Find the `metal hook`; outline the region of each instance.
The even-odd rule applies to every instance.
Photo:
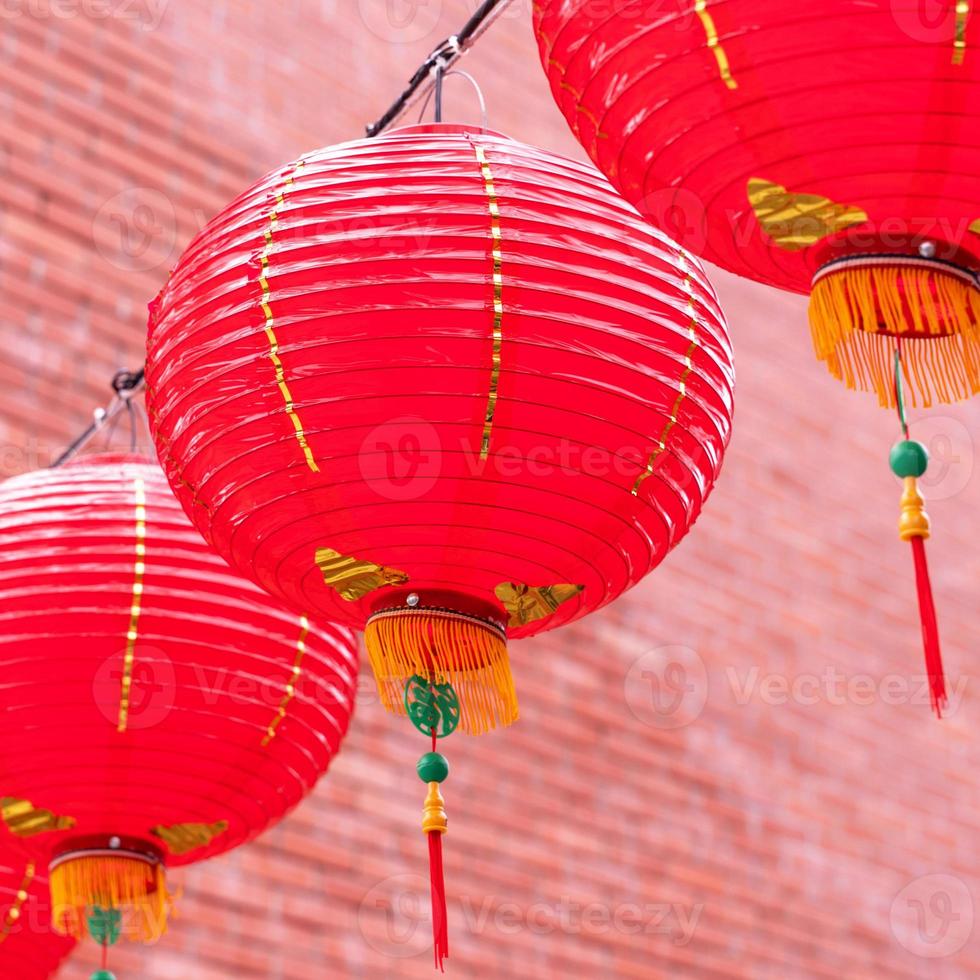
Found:
[[[459,76],[467,80],[473,88],[477,96],[481,112],[481,129],[488,130],[488,118],[485,98],[479,85],[474,77],[467,72],[457,69],[445,71],[441,66],[437,66],[435,87],[426,96],[419,113],[418,122],[422,121],[434,91],[436,99],[435,110],[435,122],[442,122],[442,92],[444,80],[452,76]]]

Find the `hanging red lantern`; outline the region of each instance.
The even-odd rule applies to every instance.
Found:
[[[698,263],[641,221],[593,169],[478,129],[443,124],[414,127],[313,153],[263,179],[213,220],[184,253],[151,314],[147,371],[150,424],[176,494],[209,541],[240,570],[292,606],[368,631],[368,645],[386,706],[402,710],[404,680],[433,668],[462,689],[482,674],[480,690],[462,698],[462,727],[476,733],[517,716],[504,641],[565,624],[611,601],[649,572],[686,533],[712,488],[729,434],[732,380],[730,345],[716,299]]]
[[[0,857],[0,976],[9,980],[45,980],[54,975],[58,967],[76,945],[73,939],[56,933],[53,929],[47,879],[34,862],[7,848]]]
[[[628,0],[611,8],[581,0],[536,0],[534,22],[542,57],[556,100],[575,133],[597,165],[641,212],[705,258],[735,273],[811,296],[810,321],[816,354],[847,386],[874,391],[882,405],[899,407],[903,386],[913,403],[950,402],[980,392],[980,160],[978,91],[980,59],[969,2],[938,0],[928,12],[918,0],[818,0],[802,9],[788,0],[680,0],[665,7]],[[899,533],[913,542],[931,689],[937,712],[946,698],[922,540],[930,533],[911,470],[900,464],[895,472],[914,481],[906,496],[921,519],[904,520]],[[925,465],[922,446],[908,446],[907,436],[896,452]]]
[[[152,942],[164,929],[170,901],[163,869],[199,861],[245,843],[303,799],[337,751],[351,716],[356,667],[355,638],[344,628],[319,626],[281,608],[212,553],[185,517],[158,467],[134,457],[105,455],[8,480],[0,486],[0,765],[0,821],[2,836],[49,874],[56,928],[74,937],[88,933],[108,945],[121,934]]]
[[[714,294],[698,262],[642,221],[594,169],[477,128],[436,123],[320,150],[266,176],[218,215],[189,246],[150,313],[147,372],[150,425],[172,485],[190,515],[217,551],[275,596],[326,619],[362,628],[384,705],[409,715],[433,740],[456,726],[477,734],[518,716],[505,641],[560,626],[608,603],[645,576],[687,532],[713,486],[730,433],[733,381],[729,337]],[[435,754],[419,764],[430,789],[425,825],[434,848],[446,823],[436,785],[447,769]]]

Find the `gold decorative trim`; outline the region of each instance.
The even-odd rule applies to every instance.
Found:
[[[581,593],[585,589],[583,585],[559,584],[549,586],[533,587],[520,583],[504,582],[495,587],[495,594],[509,614],[508,627],[518,627],[547,617],[553,614],[559,606]]]
[[[704,29],[708,48],[714,53],[720,76],[727,88],[733,90],[739,87],[732,75],[729,61],[723,46],[721,45],[714,20],[707,8],[708,4],[707,0],[695,0],[694,11],[697,15]]]
[[[972,233],[980,235],[980,217],[971,222],[967,229]]]
[[[492,171],[484,149],[481,145],[473,144],[484,182],[490,217],[492,247],[493,319],[492,342],[492,365],[488,397],[481,444],[480,459],[487,459],[497,400],[501,364],[503,307],[502,296],[503,289],[502,266],[502,237],[499,204]]]
[[[284,401],[287,414],[294,428],[296,439],[312,472],[320,472],[306,438],[306,434],[295,406],[290,389],[285,379],[284,367],[279,356],[279,343],[274,326],[275,322],[271,304],[271,288],[269,282],[269,259],[274,247],[274,235],[278,228],[279,215],[287,195],[294,185],[294,176],[300,172],[304,164],[301,160],[286,178],[281,188],[276,191],[275,204],[269,211],[268,220],[269,224],[264,233],[265,245],[259,257],[261,268],[259,282],[262,292],[260,305],[265,318],[265,332],[269,345],[269,358],[275,369],[276,383]]]
[[[340,596],[348,601],[355,601],[383,586],[398,585],[408,582],[409,576],[404,572],[351,556],[345,556],[330,548],[319,548],[316,553],[315,560],[323,575],[325,584],[337,591]]]
[[[789,192],[785,187],[761,178],[750,178],[747,184],[747,198],[764,233],[778,246],[788,251],[798,251],[808,247],[828,236],[850,227],[864,223],[868,220],[867,214],[857,206],[839,204],[819,195]]]
[[[34,879],[36,872],[36,865],[30,861],[26,866],[24,875],[15,896],[14,901],[8,909],[5,915],[3,924],[0,928],[0,945],[6,940],[12,928],[20,918],[23,906],[28,897],[28,891]]]
[[[209,845],[214,838],[227,831],[230,823],[226,820],[220,820],[210,824],[193,822],[166,826],[161,824],[151,829],[151,834],[164,842],[172,855],[182,855]]]
[[[678,413],[687,393],[687,381],[693,370],[693,357],[699,347],[697,310],[694,299],[693,283],[684,253],[679,253],[678,262],[684,273],[683,287],[688,294],[687,309],[689,317],[688,332],[690,342],[684,357],[685,367],[679,379],[679,391],[670,412],[668,419],[663,428],[655,446],[648,458],[645,470],[639,474],[631,490],[632,496],[637,496],[642,483],[653,474],[659,456],[665,451],[668,436],[678,420]]]
[[[971,8],[969,0],[957,0],[955,7],[955,15],[954,48],[952,56],[952,65],[962,65],[965,59],[966,47],[966,30]]]
[[[31,837],[39,834],[69,829],[75,826],[76,821],[73,817],[56,815],[48,809],[37,808],[28,800],[8,796],[0,799],[0,817],[11,833],[19,837]]]
[[[300,617],[300,633],[297,641],[296,652],[289,681],[282,696],[275,716],[269,725],[261,743],[262,747],[266,747],[276,736],[278,727],[286,716],[288,706],[295,695],[295,688],[301,673],[301,666],[306,650],[306,640],[309,630],[309,621],[305,615]]]
[[[132,595],[126,647],[124,657],[117,727],[117,731],[121,733],[126,731],[128,720],[133,669],[144,585],[146,548],[146,504],[145,485],[142,478],[136,477],[134,481],[135,505],[135,554]]]

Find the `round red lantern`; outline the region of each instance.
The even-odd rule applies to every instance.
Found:
[[[562,625],[614,599],[657,565],[694,522],[717,476],[730,431],[733,381],[730,343],[717,301],[698,262],[642,221],[595,170],[480,129],[435,123],[314,152],[264,178],[219,214],[187,249],[151,312],[146,373],[151,427],[172,486],[197,525],[221,555],[287,604],[366,630],[366,644],[384,706],[407,714],[432,741],[417,770],[429,787],[422,826],[429,839],[436,964],[448,954],[441,846],[447,822],[439,785],[449,772],[435,742],[458,726],[473,733],[515,720],[518,711],[505,641]]]
[[[744,276],[810,295],[810,324],[816,355],[850,387],[874,391],[882,405],[898,407],[903,438],[892,451],[892,470],[905,481],[898,535],[912,544],[930,689],[937,714],[946,700],[938,633],[923,543],[931,529],[916,482],[928,463],[925,447],[909,440],[902,392],[914,403],[950,402],[980,392],[980,108],[975,97],[980,85],[980,60],[969,2],[942,0],[926,6],[918,0],[818,0],[803,7],[788,0],[686,0],[665,6],[631,0],[609,7],[583,0],[536,0],[534,21],[543,63],[563,114],[594,161],[641,212],[707,259]]]
[[[49,873],[57,928],[76,937],[88,932],[107,943],[120,932],[148,941],[162,934],[170,901],[163,869],[208,858],[253,838],[300,801],[327,767],[348,727],[355,685],[356,645],[347,629],[317,625],[275,604],[210,551],[182,512],[159,468],[135,457],[96,456],[56,469],[13,478],[0,485],[0,696],[0,822],[3,837]]]
[[[43,980],[54,975],[61,962],[69,955],[75,944],[73,939],[59,934],[53,930],[50,900],[47,880],[35,863],[6,848],[0,857],[0,976],[14,980]]]
[[[183,506],[219,553],[288,605],[365,630],[368,649],[385,706],[406,711],[405,682],[417,675],[452,684],[459,697],[462,728],[475,733],[515,719],[517,711],[504,642],[570,622],[612,600],[646,575],[689,530],[715,481],[730,431],[733,381],[730,343],[716,298],[698,262],[641,220],[594,169],[477,128],[436,123],[320,150],[266,176],[213,219],[185,252],[150,314],[147,371],[149,414],[164,467]]]
[[[645,214],[705,258],[738,274],[811,296],[811,324],[816,353],[847,385],[875,391],[882,404],[895,405],[894,354],[900,337],[908,393],[921,403],[956,400],[980,391],[980,159],[979,52],[969,3],[944,0],[924,5],[918,0],[817,0],[804,8],[787,0],[684,0],[665,5],[629,0],[611,7],[586,0],[536,0],[534,20],[542,58],[557,102],[585,149],[621,192]]]

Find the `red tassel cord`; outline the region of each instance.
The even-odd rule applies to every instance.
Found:
[[[925,550],[925,542],[923,537],[917,536],[911,539],[915,569],[920,615],[930,693],[930,700],[937,717],[941,718],[943,710],[948,704],[937,622]]]
[[[449,956],[448,935],[448,922],[442,853],[442,831],[428,832],[430,871],[431,903],[433,924],[434,958],[435,967],[444,972],[443,960]]]

